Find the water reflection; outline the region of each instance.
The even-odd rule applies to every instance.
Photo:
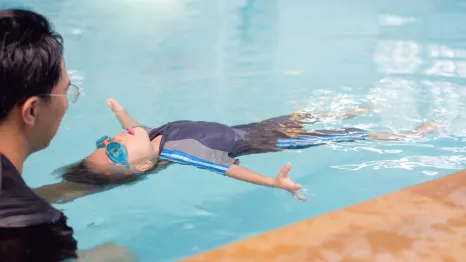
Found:
[[[366,168],[370,168],[372,170],[376,170],[384,168],[393,169],[399,169],[412,170],[416,168],[433,168],[437,169],[458,170],[463,168],[466,164],[466,155],[448,155],[444,156],[412,156],[404,157],[400,159],[392,160],[386,160],[368,161],[357,164],[335,165],[331,168],[356,171]]]
[[[420,69],[423,62],[421,56],[421,48],[418,43],[413,41],[393,40],[382,40],[377,43],[374,55],[374,61],[379,72],[383,74],[391,74],[395,73],[406,74],[413,74],[419,72]]]
[[[439,148],[439,149],[448,151],[456,153],[466,153],[466,147],[443,147]]]
[[[464,136],[464,123],[466,119],[466,115],[462,109],[464,105],[464,90],[463,85],[466,72],[466,50],[463,45],[448,40],[444,40],[434,35],[429,35],[430,38],[419,40],[410,40],[384,39],[378,40],[374,54],[374,62],[381,77],[375,87],[371,89],[369,95],[372,100],[384,108],[381,113],[381,125],[395,127],[410,126],[426,118],[445,121],[445,129],[451,135]],[[418,24],[417,30],[426,30],[423,25],[430,22],[428,17],[419,17],[421,18],[380,15],[379,24],[382,33],[389,26],[405,27],[410,23]]]
[[[272,83],[271,78],[273,74],[275,53],[277,38],[276,32],[277,14],[277,0],[246,0],[243,5],[237,8],[228,21],[224,21],[226,26],[236,20],[238,24],[231,31],[224,27],[225,32],[223,44],[223,48],[226,52],[225,57],[224,73],[227,76],[225,80],[229,85],[235,88],[240,92],[245,90],[250,96],[259,98],[261,93]]]
[[[462,59],[466,59],[466,49],[461,49],[448,46],[444,44],[432,44],[427,47],[430,57],[434,58],[455,59],[455,60]]]
[[[417,22],[417,19],[413,17],[404,17],[395,15],[387,14],[385,15],[380,15],[378,18],[378,24],[381,26],[401,26],[405,25],[409,23],[413,23]]]

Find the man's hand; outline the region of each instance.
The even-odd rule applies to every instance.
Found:
[[[128,248],[111,243],[105,243],[90,249],[78,251],[78,258],[77,262],[137,262],[141,260],[131,251]]]
[[[108,107],[115,113],[121,112],[124,111],[123,105],[122,107],[115,99],[111,98],[107,98],[106,101]]]
[[[291,168],[291,164],[289,163],[284,166],[280,170],[275,178],[275,181],[276,187],[289,191],[291,193],[300,200],[306,200],[306,197],[298,191],[302,186],[299,184],[294,183],[289,177],[288,174]]]

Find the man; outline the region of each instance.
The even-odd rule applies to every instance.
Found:
[[[78,258],[77,243],[73,236],[73,229],[67,225],[67,218],[63,213],[35,194],[25,183],[21,176],[24,162],[29,155],[47,147],[55,135],[70,102],[74,103],[79,95],[79,89],[71,84],[65,68],[62,39],[60,35],[53,31],[50,23],[41,15],[30,11],[20,10],[0,10],[0,17],[0,214],[0,261],[60,261]],[[97,253],[109,253],[104,251],[114,246],[104,245],[91,252],[86,252],[90,259]],[[96,261],[105,261],[101,254],[97,254]],[[117,253],[122,253],[120,248]]]

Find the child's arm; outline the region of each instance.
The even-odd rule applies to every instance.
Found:
[[[291,168],[291,164],[289,163],[280,170],[275,178],[272,178],[264,176],[242,167],[234,164],[229,167],[225,173],[227,176],[243,181],[254,184],[283,189],[288,191],[298,198],[300,200],[306,200],[306,197],[302,194],[297,191],[301,188],[301,185],[295,183],[288,177],[288,173]]]
[[[111,99],[111,98],[106,100],[108,106],[114,113],[117,118],[121,124],[124,129],[129,128],[135,126],[139,126],[140,124],[135,120],[129,116],[129,115],[123,107],[114,99]]]
[[[287,176],[291,168],[291,164],[287,164],[280,170],[275,178],[264,176],[242,167],[238,165],[238,159],[232,158],[228,152],[210,148],[200,143],[192,144],[184,144],[180,142],[171,144],[167,149],[166,145],[160,154],[160,159],[167,161],[188,165],[207,170],[243,181],[259,185],[284,189],[290,192],[300,200],[305,200],[306,198],[297,191],[301,188],[301,185],[295,183]]]

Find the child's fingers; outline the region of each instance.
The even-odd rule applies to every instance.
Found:
[[[283,166],[280,170],[278,174],[278,177],[283,178],[287,177],[288,175],[288,173],[291,169],[291,163],[287,163],[287,164]]]
[[[122,108],[121,104],[120,106],[119,104],[115,99],[111,98],[107,98],[107,103],[108,107],[114,111]]]
[[[110,108],[112,108],[112,106],[110,101],[111,100],[107,98],[106,101],[107,106]]]
[[[294,196],[300,200],[304,200],[308,199],[301,193],[296,191],[293,193]]]

